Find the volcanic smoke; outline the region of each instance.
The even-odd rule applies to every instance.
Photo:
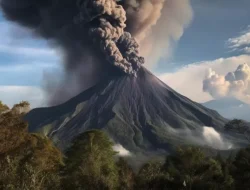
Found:
[[[79,15],[76,20],[76,23],[81,24],[85,24],[90,22],[95,19],[98,19],[98,26],[90,27],[89,32],[90,35],[96,43],[98,43],[102,51],[105,55],[108,62],[115,66],[116,66],[126,73],[136,75],[136,73],[144,62],[144,58],[138,56],[139,52],[139,46],[135,40],[131,36],[129,32],[124,32],[126,17],[125,11],[121,5],[117,5],[115,0],[79,0],[78,3],[78,7],[80,8]]]
[[[124,31],[126,19],[126,13],[122,6],[117,4],[115,0],[85,0],[71,1],[67,0],[61,1],[51,0],[44,1],[26,0],[21,2],[17,0],[4,0],[0,2],[6,15],[10,19],[18,22],[21,24],[35,29],[38,34],[48,38],[52,38],[63,43],[69,37],[66,35],[62,35],[62,32],[71,28],[76,28],[80,39],[85,39],[86,33],[91,39],[95,47],[99,47],[108,62],[117,67],[124,72],[136,76],[136,73],[144,62],[144,58],[139,56],[139,45],[131,35],[130,33]],[[90,42],[84,40],[83,45],[86,45]],[[71,9],[63,10],[66,7],[71,7]],[[61,14],[65,14],[62,17]]]
[[[52,84],[55,82],[50,78],[60,78],[59,73],[54,73],[50,77],[46,72],[45,89],[49,98],[49,105],[53,105],[61,103],[95,84],[103,77],[119,70],[134,77],[144,62],[144,56],[146,59],[147,65],[151,65],[163,56],[167,56],[169,52],[169,46],[172,42],[176,41],[182,36],[184,28],[189,24],[192,18],[192,11],[189,0],[122,0],[120,1],[110,0],[7,0],[0,0],[1,7],[4,14],[7,19],[27,28],[31,30],[35,36],[44,38],[63,53],[64,70],[65,75],[59,84]],[[143,56],[139,56],[139,48]]]

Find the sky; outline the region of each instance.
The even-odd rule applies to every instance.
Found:
[[[167,57],[161,58],[153,65],[148,68],[168,85],[178,92],[197,102],[205,102],[214,99],[230,96],[235,97],[247,103],[250,103],[250,69],[248,65],[250,66],[250,13],[249,9],[250,5],[250,0],[189,0],[193,11],[193,17],[190,23],[185,29],[180,39],[167,48],[172,49]],[[43,106],[47,104],[44,91],[44,82],[46,78],[46,73],[62,72],[62,62],[60,53],[54,50],[45,40],[34,37],[28,30],[7,21],[6,21],[1,12],[0,13],[0,100],[10,106],[22,100],[28,100],[33,107]],[[247,65],[238,67],[244,63]]]

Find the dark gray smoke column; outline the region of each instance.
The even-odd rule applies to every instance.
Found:
[[[143,58],[139,56],[139,46],[129,33],[125,32],[126,13],[122,6],[117,4],[115,0],[39,0],[1,0],[1,6],[7,18],[22,25],[33,29],[36,34],[54,42],[65,50],[66,58],[66,70],[73,69],[77,61],[86,52],[83,52],[92,50],[91,53],[97,57],[101,57],[104,55],[107,61],[124,72],[136,76],[136,73],[144,62]]]
[[[139,46],[129,33],[124,32],[126,17],[126,13],[122,6],[116,4],[116,1],[112,0],[79,0],[78,5],[80,9],[80,13],[76,19],[76,23],[80,23],[84,24],[90,22],[95,19],[98,19],[98,24],[94,27],[90,27],[89,33],[96,43],[100,45],[101,51],[105,54],[106,58],[112,65],[116,66],[126,73],[136,75],[136,73],[140,67],[144,62],[143,58],[138,56],[138,52]]]
[[[135,74],[145,60],[138,56],[138,42],[141,48],[140,53],[146,58],[147,66],[156,64],[159,59],[168,55],[171,43],[177,41],[182,35],[185,28],[191,20],[192,16],[192,11],[189,0],[121,0],[116,2],[111,0],[83,0],[79,1],[75,0],[0,0],[2,11],[9,20],[31,29],[35,35],[46,39],[58,48],[63,51],[64,75],[60,75],[57,71],[46,75],[44,82],[44,87],[46,94],[48,105],[54,105],[62,103],[97,83],[108,75],[113,74],[120,74],[117,68],[127,73]]]

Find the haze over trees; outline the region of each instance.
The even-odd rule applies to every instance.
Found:
[[[53,142],[45,136],[38,134],[28,133],[28,125],[22,119],[24,112],[16,111],[28,106],[27,101],[16,105],[11,109],[1,102],[0,103],[0,189],[7,190],[51,190],[57,189],[66,190],[70,189],[107,190],[183,190],[237,190],[239,189],[250,190],[250,148],[241,149],[234,157],[223,158],[219,153],[216,157],[207,156],[201,147],[178,147],[173,155],[165,155],[165,162],[161,162],[153,160],[142,165],[138,171],[134,171],[126,160],[126,157],[119,157],[117,153],[113,149],[114,144],[104,132],[96,130],[87,131],[79,135],[69,147],[63,152],[54,146]],[[238,121],[231,121],[224,127],[228,129],[237,129],[243,125]]]

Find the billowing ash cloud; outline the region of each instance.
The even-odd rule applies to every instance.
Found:
[[[128,32],[124,32],[126,17],[126,13],[122,6],[117,4],[115,0],[75,0],[71,1],[67,0],[60,1],[52,0],[41,1],[29,0],[20,1],[14,0],[1,0],[1,5],[6,15],[9,19],[31,28],[34,29],[37,34],[49,39],[54,39],[61,44],[65,45],[69,43],[73,40],[76,43],[83,46],[89,44],[91,40],[97,45],[93,47],[99,47],[108,62],[117,67],[126,73],[136,75],[136,73],[140,67],[144,62],[143,58],[138,56],[139,51],[138,50],[139,46]]]
[[[99,23],[93,26],[91,25],[89,30],[89,34],[93,39],[93,41],[97,43],[109,62],[116,66],[126,73],[136,75],[136,73],[140,67],[144,62],[144,58],[138,56],[139,52],[139,46],[136,41],[132,38],[131,34],[127,32],[124,32],[126,17],[125,11],[121,5],[117,5],[116,1],[112,0],[79,0],[78,5],[80,8],[80,12],[78,16],[75,23],[79,24],[84,25],[97,18]]]
[[[74,83],[76,89],[75,94],[94,84],[102,77],[107,75],[107,73],[116,71],[111,65],[115,66],[125,73],[136,76],[136,73],[144,62],[144,58],[139,55],[139,49],[142,51],[142,55],[146,57],[146,61],[151,64],[155,64],[162,55],[167,56],[171,42],[177,41],[182,35],[185,28],[191,20],[192,16],[192,11],[189,0],[123,0],[121,1],[109,0],[12,0],[2,0],[0,1],[3,12],[8,19],[28,28],[37,36],[42,37],[50,41],[52,45],[62,51],[64,56],[65,79],[59,84],[52,88],[60,90],[55,92],[53,98],[50,91],[49,93],[52,98],[52,104],[54,104],[53,99],[60,99],[58,95],[68,90],[72,83],[67,79],[73,78],[78,82]],[[53,73],[53,79],[58,73]],[[44,89],[51,89],[47,87]]]
[[[238,67],[234,72],[230,72],[225,76],[217,74],[216,73],[216,72],[210,69],[209,70],[203,82],[203,91],[208,93],[215,98],[219,98],[227,96],[235,96],[240,99],[245,101],[249,101],[250,91],[250,68],[247,64],[243,64],[238,66]]]
[[[188,26],[192,19],[193,15],[192,8],[190,4],[190,0],[125,0],[124,5],[127,15],[127,28],[140,44],[142,54],[146,60],[146,65],[151,67],[156,64],[160,58],[166,58],[171,55],[172,47],[182,36],[184,32],[184,29]]]

